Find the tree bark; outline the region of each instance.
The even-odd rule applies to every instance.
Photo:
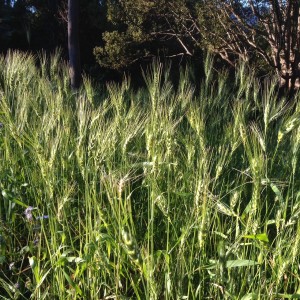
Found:
[[[76,90],[80,87],[81,79],[80,51],[79,46],[79,0],[68,0],[68,42],[69,60],[70,70],[69,68],[70,75],[71,87]]]

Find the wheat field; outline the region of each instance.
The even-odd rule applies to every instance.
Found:
[[[168,67],[156,60],[144,73],[145,88],[133,89],[130,78],[124,78],[122,84],[110,83],[101,87],[85,76],[81,90],[74,92],[69,88],[68,67],[58,52],[49,57],[44,54],[35,56],[19,52],[10,52],[0,58],[0,299],[194,299],[283,299],[300,298],[300,219],[300,183],[299,160],[300,130],[300,102],[297,94],[293,102],[277,96],[276,77],[259,81],[247,65],[241,64],[236,73],[234,82],[226,73],[213,71],[213,58],[208,55],[205,62],[205,77],[196,90],[189,69],[182,70],[178,86],[171,84]]]

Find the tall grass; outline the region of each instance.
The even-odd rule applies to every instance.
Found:
[[[85,78],[83,86],[76,94],[69,89],[67,66],[60,60],[58,52],[49,58],[11,51],[6,57],[0,57],[0,218],[0,299],[275,299],[300,298],[299,272],[300,258],[300,183],[299,179],[300,101],[288,102],[277,97],[275,81],[269,80],[261,85],[246,65],[241,65],[233,82],[223,73],[216,74],[212,69],[211,57],[206,58],[206,78],[201,84],[199,94],[195,92],[187,71],[182,72],[178,87],[174,87],[169,79],[168,69],[156,61],[144,75],[146,88],[133,92],[128,77],[119,85],[110,82],[104,89],[94,88],[90,80]]]

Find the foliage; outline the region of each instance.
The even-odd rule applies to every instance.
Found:
[[[148,60],[163,54],[166,57],[184,56],[186,49],[182,50],[182,44],[178,43],[181,33],[177,33],[178,27],[175,31],[169,27],[180,25],[177,19],[172,17],[172,13],[185,8],[186,1],[164,1],[166,0],[150,1],[143,0],[135,1],[131,0],[121,1],[111,1],[107,2],[107,19],[110,25],[103,34],[103,38],[104,46],[94,48],[94,53],[99,64],[103,66],[115,69],[122,69],[138,61]]]
[[[224,43],[228,38],[228,29],[231,28],[234,32],[233,23],[228,17],[227,10],[223,11],[221,1],[204,1],[182,0],[164,1],[166,0],[150,1],[138,0],[140,1],[125,0],[127,1],[108,1],[107,19],[112,28],[107,27],[103,35],[104,46],[94,48],[94,53],[99,64],[106,67],[120,69],[135,63],[163,53],[165,57],[179,57],[184,58],[201,56],[201,50],[205,49],[211,51],[218,53],[226,62],[233,66],[238,58],[254,62],[258,65],[262,66],[262,62],[256,57],[244,40],[232,42]],[[240,51],[228,51],[228,47],[234,48],[237,43]],[[246,8],[239,6],[241,11],[246,12]]]
[[[195,1],[191,0],[155,1],[140,1],[125,0],[125,1],[108,1],[108,20],[112,25],[112,30],[108,29],[103,35],[104,46],[95,48],[94,53],[100,65],[113,68],[123,68],[138,60],[157,54],[150,45],[157,51],[164,48],[166,56],[173,56],[191,57],[199,54],[199,49],[204,49],[214,52],[233,67],[241,60],[249,63],[265,73],[271,71],[276,72],[281,86],[288,90],[292,91],[300,86],[299,53],[299,34],[300,30],[299,17],[300,5],[298,1],[243,1],[207,0]]]
[[[142,1],[135,2],[137,1],[107,1],[107,19],[111,24],[114,30],[105,32],[103,35],[104,47],[97,47],[94,49],[94,53],[98,62],[103,66],[118,69],[128,65],[134,61],[139,57],[147,55],[147,53],[143,48],[143,44],[151,39],[145,28],[145,24],[150,18],[152,8],[154,4],[154,1]]]
[[[109,72],[116,74],[113,70],[127,70],[144,62],[148,63],[155,57],[167,57],[179,61],[200,61],[204,50],[212,51],[223,59],[223,64],[230,65],[235,68],[241,59],[263,74],[276,73],[281,86],[293,93],[300,85],[299,33],[300,29],[299,18],[300,6],[299,1],[231,0],[171,0],[121,0],[80,0],[80,44],[83,69],[91,74],[100,67],[95,64],[95,60]],[[15,1],[0,1],[0,51],[5,53],[9,48],[36,51],[42,49],[50,51],[59,46],[64,50],[65,57],[67,57],[67,0],[44,1],[36,0],[17,0]]]

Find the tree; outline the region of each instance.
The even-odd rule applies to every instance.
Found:
[[[138,58],[139,54],[144,55],[147,51],[137,52],[138,46],[150,41],[157,40],[170,43],[170,40],[178,45],[170,51],[177,51],[171,55],[194,56],[198,49],[207,49],[219,55],[232,66],[236,65],[239,60],[250,62],[257,61],[259,56],[264,65],[276,72],[281,86],[290,91],[300,87],[300,1],[296,0],[176,0],[169,1],[165,0],[148,1],[144,0],[110,0],[109,5],[109,11],[108,18],[113,25],[113,30],[106,32],[103,37],[106,44],[102,47],[95,49],[95,54],[100,64],[106,61],[113,63],[114,59],[124,56]],[[123,27],[116,27],[117,24],[123,24]]]
[[[180,37],[190,37],[197,46],[197,41],[201,41],[201,46],[206,48],[219,55],[233,67],[239,60],[246,61],[257,60],[257,56],[261,57],[267,65],[277,73],[280,85],[290,91],[300,88],[300,0],[215,0],[185,1],[185,9],[178,9],[178,1],[174,0],[171,5],[175,8],[172,11],[172,16],[180,26],[182,31]],[[186,46],[185,38],[181,38],[179,42]]]
[[[69,57],[70,71],[71,87],[74,89],[78,89],[80,85],[81,81],[81,71],[80,60],[79,37],[79,0],[68,0],[68,43]]]
[[[231,64],[235,65],[237,57],[245,61],[249,60],[252,55],[260,55],[263,59],[277,74],[279,78],[280,85],[290,91],[300,87],[300,2],[296,0],[255,0],[239,1],[233,0],[211,1],[205,0],[200,3],[209,8],[210,15],[208,16],[203,13],[199,15],[198,23],[201,27],[201,32],[203,39],[207,41],[207,45],[215,52],[219,54],[227,61]],[[217,26],[215,27],[211,26],[207,27],[207,17]],[[220,30],[211,30],[216,28]]]
[[[117,69],[122,69],[138,61],[151,59],[160,52],[166,57],[172,57],[193,56],[187,48],[192,41],[184,40],[186,44],[180,43],[180,37],[179,28],[176,28],[176,34],[169,27],[178,25],[177,20],[172,17],[173,2],[176,2],[176,8],[185,7],[185,0],[176,1],[158,0],[109,0],[107,3],[107,19],[108,23],[107,30],[102,34],[103,45],[94,49],[94,53],[98,62],[102,66]]]

